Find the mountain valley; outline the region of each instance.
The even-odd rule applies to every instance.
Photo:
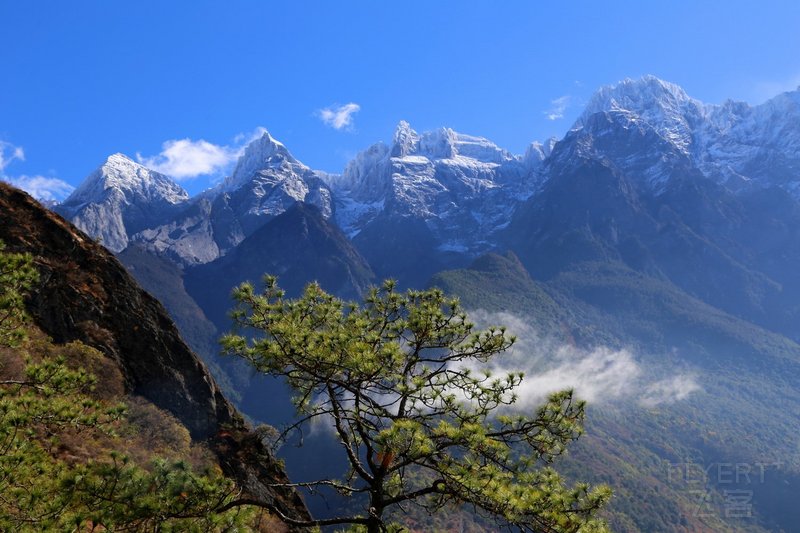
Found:
[[[56,211],[114,253],[136,279],[167,308],[186,341],[210,366],[220,384],[252,420],[280,426],[291,417],[284,391],[218,354],[217,337],[230,329],[231,288],[245,281],[258,282],[264,273],[275,274],[290,296],[298,296],[307,282],[318,281],[324,289],[346,300],[357,300],[382,279],[395,277],[402,288],[438,287],[458,297],[479,323],[506,323],[521,339],[509,362],[540,386],[572,386],[591,397],[587,433],[560,466],[574,478],[607,483],[616,491],[606,515],[615,531],[799,531],[800,517],[791,497],[800,487],[800,267],[800,90],[782,94],[758,106],[729,101],[717,106],[698,102],[674,84],[648,76],[600,89],[563,139],[531,144],[525,155],[513,155],[486,139],[443,129],[421,133],[400,121],[389,144],[378,143],[357,154],[339,176],[309,169],[266,131],[244,149],[231,175],[211,189],[191,198],[175,181],[120,154],[111,155]],[[289,477],[301,479],[305,473],[301,450],[288,452]],[[729,477],[732,467],[761,475]],[[747,499],[731,512],[734,493]],[[701,478],[687,476],[687,468],[703,471]]]

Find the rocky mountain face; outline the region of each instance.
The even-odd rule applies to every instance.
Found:
[[[188,194],[170,178],[142,166],[121,154],[113,154],[95,171],[61,204],[53,208],[92,237],[99,240],[110,250],[119,252],[126,248],[132,236],[144,229],[165,220],[174,213],[177,207],[190,199]]]
[[[506,224],[516,204],[531,195],[537,183],[536,170],[549,149],[535,143],[524,157],[514,156],[486,139],[457,133],[447,128],[419,134],[402,121],[395,131],[391,145],[377,144],[360,153],[348,164],[342,176],[331,177],[328,181],[334,193],[336,208],[335,219],[344,232],[350,236],[381,277],[398,275],[407,284],[423,282],[435,271],[451,264],[454,259],[461,262],[491,248],[496,232]],[[420,271],[422,264],[431,267]]]
[[[533,143],[524,155],[515,156],[483,138],[461,134],[446,128],[420,134],[401,121],[388,145],[379,143],[358,154],[340,175],[328,175],[309,169],[266,132],[246,148],[232,173],[222,184],[192,199],[173,181],[116,153],[57,209],[115,252],[134,242],[183,266],[208,263],[227,253],[269,220],[300,201],[314,206],[341,228],[382,277],[404,272],[403,263],[418,264],[423,257],[432,265],[468,264],[473,258],[498,246],[499,236],[520,206],[553,179],[589,159],[623,172],[640,193],[658,196],[672,180],[701,175],[738,197],[777,187],[797,200],[800,168],[800,91],[782,94],[759,106],[729,101],[719,105],[705,104],[688,96],[680,87],[650,76],[599,89],[567,135],[560,142]],[[385,243],[389,234],[397,235],[397,242]],[[385,268],[383,263],[399,265],[397,269]]]
[[[303,202],[316,206],[327,219],[332,215],[333,204],[330,191],[319,175],[295,159],[282,144],[265,133],[246,147],[232,175],[217,187],[191,199],[185,191],[170,178],[139,165],[122,154],[114,154],[60,205],[54,209],[115,252],[120,252],[132,243],[169,258],[181,266],[206,263],[222,256],[268,220],[283,212],[297,202]]]
[[[687,293],[735,315],[796,337],[791,331],[800,310],[791,302],[800,297],[800,280],[794,267],[800,257],[797,185],[800,174],[800,91],[786,93],[758,106],[732,102],[712,106],[693,99],[677,86],[650,76],[599,89],[563,140],[532,144],[525,155],[515,156],[483,138],[461,134],[447,128],[420,134],[401,121],[388,145],[379,143],[358,154],[340,175],[324,175],[305,166],[267,132],[246,147],[232,174],[217,187],[189,200],[177,184],[119,155],[111,156],[58,210],[116,252],[130,243],[175,265],[175,274],[185,278],[206,315],[213,315],[217,327],[225,328],[226,291],[245,278],[256,280],[269,269],[293,285],[317,278],[345,297],[356,295],[372,280],[395,276],[403,286],[421,286],[438,271],[464,267],[485,251],[513,249],[532,274],[544,280],[585,261],[617,261],[638,272],[674,283]],[[313,206],[319,214],[289,217],[300,226],[313,219],[312,227],[334,245],[321,254],[318,241],[287,229],[286,222],[264,228],[298,203]],[[213,338],[214,332],[203,319],[194,321],[192,338]],[[167,302],[175,299],[172,291],[149,279],[149,285]],[[222,276],[216,286],[209,276]]]
[[[514,156],[486,139],[457,133],[447,128],[419,134],[403,121],[396,129],[390,146],[379,143],[360,153],[347,165],[343,175],[328,179],[337,199],[336,221],[349,236],[355,236],[380,217],[400,216],[419,219],[427,224],[443,250],[477,250],[489,246],[487,239],[506,220],[514,199],[529,197],[536,184],[532,172],[546,155],[542,147],[532,148],[526,158]]]
[[[158,253],[166,255],[182,265],[204,264],[220,257],[235,247],[267,221],[282,213],[299,201],[317,207],[326,218],[331,218],[333,206],[330,190],[319,175],[294,158],[283,145],[264,132],[262,136],[248,145],[239,160],[231,176],[218,186],[185,203],[184,210],[166,224],[154,225],[132,237],[133,241]]]
[[[159,407],[173,413],[186,427],[194,440],[208,443],[218,454],[221,468],[255,496],[266,498],[290,515],[304,517],[308,514],[298,495],[292,490],[272,488],[271,483],[286,481],[285,474],[255,436],[250,433],[239,414],[222,394],[204,365],[184,343],[174,324],[158,301],[141,289],[114,256],[88,236],[55,214],[43,208],[28,195],[4,184],[0,184],[0,240],[4,241],[10,251],[31,253],[41,277],[28,302],[28,310],[39,328],[59,343],[78,340],[97,349],[116,362],[123,374],[130,392],[145,397]]]
[[[744,102],[727,101],[720,105],[706,104],[691,98],[680,87],[651,76],[636,80],[627,79],[616,85],[600,89],[592,98],[572,129],[597,138],[616,138],[630,130],[646,131],[658,138],[658,146],[652,145],[645,150],[640,142],[617,154],[605,154],[619,164],[632,170],[631,165],[641,164],[647,151],[651,157],[650,171],[641,175],[655,188],[669,180],[658,162],[658,154],[664,154],[668,158],[683,156],[705,176],[736,192],[778,186],[798,198],[800,162],[800,131],[797,126],[800,115],[800,90],[781,94],[760,105],[752,106]],[[610,126],[598,125],[598,114],[603,115]]]
[[[619,261],[633,269],[676,284],[690,294],[735,315],[794,337],[798,309],[791,302],[799,296],[800,277],[795,266],[800,258],[800,243],[796,229],[799,204],[794,196],[794,181],[800,174],[786,170],[797,153],[790,150],[775,157],[777,146],[764,123],[755,128],[730,118],[731,104],[708,106],[688,98],[680,88],[652,77],[599,91],[573,129],[554,148],[543,169],[548,178],[537,193],[518,208],[504,235],[505,245],[515,250],[532,273],[546,280],[579,263],[589,261]],[[795,95],[787,94],[754,108],[739,104],[739,117],[771,116],[770,127],[787,131],[784,143],[791,143],[792,108],[781,125],[771,111],[779,104],[794,101]],[[752,149],[748,158],[733,148],[742,143],[746,129],[750,134],[747,142]],[[754,162],[783,160],[779,166]],[[718,148],[724,144],[730,148],[724,153]]]
[[[269,221],[244,240],[228,254],[212,262],[186,269],[185,278],[188,292],[207,312],[208,317],[223,331],[229,328],[228,310],[232,307],[231,289],[246,281],[261,287],[263,275],[268,273],[279,276],[281,286],[291,298],[298,296],[309,281],[315,280],[328,290],[348,299],[357,299],[376,281],[371,268],[340,230],[324,217],[323,213],[312,205],[298,203]]]
[[[800,163],[800,91],[785,93],[757,106],[734,102],[712,105],[692,99],[678,86],[650,76],[599,89],[563,140],[532,144],[525,155],[515,156],[483,138],[461,134],[446,128],[420,134],[401,121],[388,145],[379,143],[358,154],[340,175],[324,175],[300,163],[284,145],[266,133],[246,147],[232,174],[217,187],[191,199],[174,182],[119,155],[111,156],[58,210],[117,253],[130,243],[173,263],[187,280],[200,279],[224,263],[226,271],[240,270],[253,277],[267,269],[298,279],[334,279],[314,264],[316,244],[302,236],[295,242],[271,242],[268,262],[246,241],[298,202],[315,207],[321,218],[313,226],[337,226],[345,236],[335,238],[337,252],[326,259],[325,265],[343,265],[343,283],[334,289],[349,296],[358,292],[368,279],[395,277],[405,286],[420,286],[440,270],[464,267],[487,250],[511,248],[531,272],[546,279],[581,261],[614,260],[654,277],[671,281],[690,294],[743,318],[788,334],[799,312],[791,302],[800,295],[800,280],[793,265],[800,256],[797,234]],[[743,290],[732,292],[727,289],[732,283]],[[207,306],[205,313],[220,314]]]

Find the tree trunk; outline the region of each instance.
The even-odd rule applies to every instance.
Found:
[[[370,497],[369,520],[367,524],[367,533],[381,533],[386,530],[383,526],[382,516],[384,509],[383,486],[383,481],[382,476],[378,475],[375,480],[375,484],[371,493]]]
[[[375,517],[371,517],[367,525],[367,533],[381,533],[382,529],[382,522],[379,518]]]

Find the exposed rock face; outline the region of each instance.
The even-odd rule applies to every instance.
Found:
[[[182,271],[177,265],[168,259],[151,253],[134,244],[115,255],[133,276],[141,287],[159,300],[170,314],[186,343],[208,366],[219,383],[222,377],[217,366],[220,360],[218,356],[219,350],[218,338],[220,334],[204,313],[186,291]],[[229,390],[225,390],[228,399],[233,400]]]
[[[325,290],[345,299],[360,299],[374,281],[374,275],[368,264],[338,228],[315,207],[300,202],[265,224],[228,254],[210,263],[185,269],[186,289],[221,331],[228,330],[232,324],[227,314],[234,304],[230,296],[232,288],[247,280],[259,286],[264,274],[277,275],[281,287],[292,297],[298,296],[307,283],[316,280]]]
[[[478,255],[510,244],[532,271],[544,277],[577,260],[623,259],[630,267],[670,279],[697,296],[730,310],[734,308],[724,287],[712,292],[716,278],[745,284],[751,317],[787,330],[794,314],[767,319],[767,302],[783,301],[800,292],[791,264],[800,253],[791,240],[800,183],[800,91],[787,92],[755,107],[738,101],[713,106],[691,98],[680,87],[651,76],[599,89],[567,135],[558,143],[531,144],[524,156],[515,156],[483,138],[464,135],[445,128],[420,134],[401,121],[389,145],[377,144],[357,155],[339,177],[309,170],[266,132],[246,148],[231,176],[218,187],[188,201],[175,185],[117,154],[58,208],[69,215],[75,209],[74,220],[113,250],[133,241],[185,268],[209,263],[232,252],[271,220],[300,202],[317,206],[324,219],[335,221],[379,278],[395,277],[405,286],[421,285],[438,270],[465,266]],[[670,258],[670,246],[691,242],[698,255],[683,264]],[[271,250],[270,259],[275,266],[289,264],[278,260],[290,247]],[[768,261],[758,257],[775,252]],[[139,227],[149,216],[150,226]]]
[[[797,236],[800,209],[792,183],[800,178],[800,171],[791,170],[797,151],[776,147],[763,123],[742,125],[735,121],[721,129],[726,106],[707,106],[687,97],[681,89],[653,77],[601,90],[573,129],[556,145],[541,169],[548,179],[527,202],[519,206],[505,233],[505,242],[537,278],[550,279],[582,262],[618,262],[654,278],[668,280],[693,296],[734,315],[796,338],[797,299],[800,294],[800,279],[796,266],[800,260],[800,241]],[[774,107],[773,101],[754,108],[744,105],[737,112],[741,117],[761,115]],[[794,126],[775,116],[773,126],[785,131],[784,145],[792,142]],[[749,143],[760,156],[733,148],[749,128]],[[707,150],[724,142],[733,152]],[[780,103],[793,99],[792,94],[776,97]],[[787,116],[792,117],[792,108],[787,102]],[[754,164],[763,155],[765,164]]]
[[[650,76],[600,89],[562,141],[531,145],[524,156],[514,156],[486,140],[443,129],[421,134],[402,122],[389,145],[377,144],[360,153],[339,176],[326,176],[302,166],[281,144],[266,135],[249,147],[232,176],[217,188],[187,202],[177,202],[182,212],[132,235],[127,221],[109,215],[108,234],[142,243],[181,266],[152,272],[156,287],[182,276],[191,295],[222,329],[230,286],[270,271],[295,288],[313,279],[345,280],[344,290],[361,287],[372,269],[378,278],[393,276],[406,286],[421,286],[437,271],[468,266],[478,254],[495,247],[512,249],[525,268],[512,256],[485,255],[469,267],[439,274],[433,282],[473,300],[474,307],[529,312],[543,331],[559,331],[580,345],[627,346],[634,343],[712,370],[714,374],[737,374],[732,381],[721,380],[705,401],[743,430],[744,441],[754,433],[739,423],[740,375],[751,377],[751,391],[763,394],[751,417],[761,424],[796,391],[800,273],[800,91],[787,92],[755,107],[739,101],[710,106],[690,97],[679,87]],[[69,320],[89,342],[116,354],[110,325],[83,327],[112,308],[98,302],[116,298],[97,289],[105,284],[74,276],[66,286],[54,286],[62,302],[76,297],[80,307],[70,311]],[[275,415],[277,395],[255,386],[245,392],[244,408],[264,419]],[[200,413],[192,423],[203,428],[221,410],[214,391],[200,399]],[[54,243],[36,245],[62,250],[58,256],[44,254],[52,271],[71,261],[72,240],[63,247]],[[217,439],[225,457],[236,457],[241,442],[252,442],[250,433]],[[69,329],[57,312],[41,304],[39,313],[62,329]],[[30,229],[13,232],[0,214],[1,232],[25,243]],[[238,461],[227,467],[241,479],[251,479],[251,468]],[[776,435],[796,422],[788,416],[763,434]],[[315,205],[319,211],[300,206],[294,209],[296,201]],[[94,232],[109,244],[99,224]],[[706,430],[706,421],[688,416]],[[351,242],[331,226],[336,222]],[[248,449],[237,456],[259,456]],[[128,205],[109,196],[111,205]],[[648,436],[649,424],[637,434]]]
[[[534,192],[541,177],[536,171],[551,147],[534,143],[523,157],[513,155],[484,138],[461,134],[446,128],[419,134],[403,121],[397,126],[391,146],[379,143],[360,153],[347,166],[343,175],[328,178],[336,203],[335,220],[369,262],[379,277],[395,277],[405,286],[421,285],[437,270],[468,264],[476,255],[493,248],[495,236],[508,222],[515,207]]]
[[[325,218],[332,217],[333,202],[330,190],[318,174],[293,157],[283,144],[264,132],[262,136],[248,145],[239,160],[233,174],[217,187],[206,192],[186,204],[183,212],[163,224],[153,224],[130,239],[185,265],[204,264],[224,255],[269,220],[281,214],[298,202],[304,202],[319,209]]]
[[[543,176],[536,172],[553,147],[533,142],[524,156],[515,156],[483,138],[461,134],[446,128],[419,134],[405,122],[400,122],[390,147],[379,143],[358,155],[347,167],[343,175],[327,175],[312,170],[293,157],[286,147],[266,132],[246,147],[232,174],[218,186],[190,200],[170,179],[148,170],[118,154],[92,176],[58,210],[116,253],[133,243],[175,262],[180,268],[206,264],[226,255],[261,227],[299,201],[316,207],[324,219],[334,220],[371,263],[377,264],[378,277],[396,276],[407,286],[424,280],[437,269],[458,265],[493,247],[493,236],[507,224],[516,205],[533,193]],[[412,274],[415,265],[428,265],[422,272]],[[393,245],[385,241],[386,234],[394,234]],[[151,201],[138,201],[150,194]]]
[[[41,278],[29,301],[29,310],[38,326],[57,342],[79,340],[98,349],[117,362],[131,392],[142,395],[158,406],[171,412],[184,424],[196,440],[209,440],[220,455],[220,465],[252,494],[273,500],[290,516],[305,517],[307,512],[297,494],[290,490],[274,490],[266,485],[285,480],[285,476],[256,440],[249,435],[240,417],[222,394],[205,367],[186,345],[160,303],[140,288],[111,253],[55,214],[43,208],[28,195],[0,182],[0,237],[11,251],[32,253]],[[246,457],[257,458],[258,462],[247,462]]]
[[[752,106],[744,102],[727,101],[720,105],[707,104],[691,98],[680,87],[649,75],[637,80],[626,79],[618,84],[600,89],[592,98],[572,129],[581,131],[583,136],[598,139],[605,136],[615,136],[630,128],[646,131],[658,138],[664,153],[679,153],[705,176],[737,192],[778,186],[800,199],[800,90],[780,94],[760,105]],[[626,151],[606,155],[620,166],[627,167],[626,157],[641,161],[647,151],[656,156],[661,149],[654,145],[629,144]],[[657,189],[663,186],[667,177],[654,168],[644,176]],[[603,120],[615,126],[602,127]],[[607,115],[606,119],[600,120],[596,115]]]
[[[95,238],[99,238],[106,247],[116,252],[123,250],[128,244],[130,236],[146,228],[165,220],[175,212],[176,206],[188,200],[188,193],[168,177],[139,165],[122,154],[113,154],[74,191],[63,204],[56,206],[55,210],[70,220],[78,227]]]
[[[355,236],[380,219],[414,218],[427,224],[441,250],[473,253],[488,248],[488,240],[507,220],[516,200],[527,198],[534,190],[536,183],[535,169],[545,157],[545,147],[534,145],[525,157],[514,156],[486,139],[462,134],[446,128],[419,134],[403,121],[397,126],[391,147],[379,143],[360,153],[348,164],[343,175],[330,178],[329,182],[336,196],[336,221],[349,236]]]
[[[133,242],[151,252],[167,257],[179,265],[201,264],[212,261],[237,244],[244,238],[242,229],[230,207],[227,195],[222,194],[216,197],[204,196],[192,199],[177,216],[161,225],[154,226],[131,236]]]
[[[140,289],[112,254],[58,217],[41,208],[22,193],[3,186],[0,219],[0,236],[12,250],[23,250],[34,254],[41,277],[41,283],[31,300],[31,311],[37,322],[56,342],[87,339],[87,343],[103,351],[120,365],[132,390],[143,395],[159,406],[169,410],[182,420],[195,438],[205,439],[216,432],[220,423],[233,421],[233,409],[221,395],[203,365],[184,344],[173,323],[156,300]]]
[[[577,162],[589,159],[621,169],[644,193],[661,194],[673,178],[702,176],[737,194],[778,187],[799,199],[800,190],[800,91],[786,92],[758,106],[729,101],[719,105],[706,104],[688,96],[681,87],[650,76],[599,89],[560,144],[570,144],[569,149],[555,149],[553,141],[532,144],[523,156],[513,155],[484,138],[461,134],[447,128],[418,134],[407,122],[400,122],[389,145],[378,143],[357,155],[340,175],[327,175],[307,168],[266,131],[245,149],[231,175],[222,184],[190,200],[174,182],[116,153],[56,210],[117,253],[133,241],[183,266],[205,264],[227,254],[265,223],[300,202],[316,206],[325,218],[334,220],[368,260],[379,277],[409,275],[404,263],[448,267],[466,263],[497,246],[499,236],[521,204],[542,190],[548,181],[567,172]],[[388,251],[384,237],[391,234],[396,244]],[[418,276],[405,282],[426,280],[424,272]],[[398,265],[397,269],[385,269],[379,264]]]

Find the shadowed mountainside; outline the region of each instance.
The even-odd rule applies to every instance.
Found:
[[[41,276],[27,303],[28,310],[37,326],[59,343],[78,340],[97,349],[117,363],[124,377],[127,389],[175,415],[186,427],[195,441],[205,441],[216,452],[221,468],[253,496],[273,503],[288,516],[307,518],[307,511],[298,494],[292,490],[275,490],[269,484],[287,481],[283,470],[267,451],[256,436],[247,429],[241,417],[223,395],[204,365],[184,343],[175,326],[160,303],[139,287],[112,254],[59,216],[45,209],[25,193],[0,182],[0,238],[11,252],[31,253]]]

